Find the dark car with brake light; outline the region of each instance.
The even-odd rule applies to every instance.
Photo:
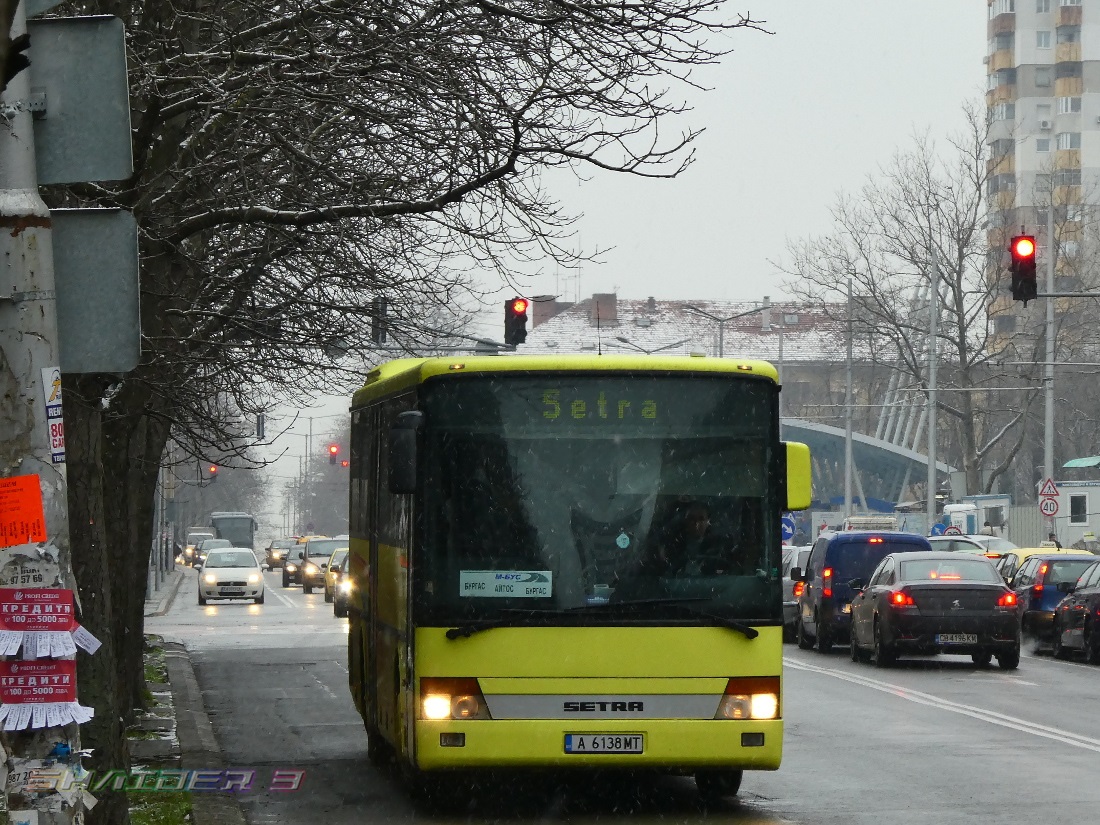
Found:
[[[887,555],[867,580],[856,578],[848,583],[857,592],[852,601],[851,657],[855,661],[873,660],[880,668],[894,663],[900,654],[907,652],[969,654],[977,665],[988,665],[995,655],[1001,669],[1016,669],[1020,659],[1019,609],[1017,595],[1007,586],[991,562],[982,555],[936,551]]]
[[[795,581],[803,581],[805,585],[799,597],[795,631],[796,640],[802,649],[814,648],[827,653],[835,643],[848,643],[851,623],[851,600],[854,594],[848,583],[852,579],[867,579],[886,555],[893,553],[931,551],[926,537],[911,533],[884,531],[846,531],[820,535],[814,545],[805,571],[793,567],[789,576]]]
[[[1076,582],[1062,582],[1056,587],[1065,596],[1056,607],[1052,630],[1052,652],[1055,658],[1067,658],[1072,652],[1081,651],[1088,664],[1100,664],[1100,608],[1100,561],[1096,561],[1084,570]]]
[[[1049,640],[1053,629],[1055,610],[1066,594],[1058,586],[1064,582],[1076,583],[1087,568],[1097,561],[1097,557],[1086,551],[1063,553],[1044,553],[1029,556],[1016,573],[1011,583],[1020,603],[1021,617],[1021,627],[1024,634],[1035,637],[1038,646]]]

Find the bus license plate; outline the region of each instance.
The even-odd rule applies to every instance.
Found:
[[[977,644],[977,634],[957,634],[938,634],[936,637],[936,644]]]
[[[643,736],[639,734],[565,734],[564,749],[566,753],[590,753],[641,754],[643,750]]]

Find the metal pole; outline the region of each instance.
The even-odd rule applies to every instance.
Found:
[[[780,386],[782,389],[783,379],[784,353],[783,351],[784,328],[781,324],[778,329],[779,337],[778,364],[778,377]],[[779,400],[779,416],[783,417],[783,395],[781,390]]]
[[[719,320],[719,333],[718,354],[720,358],[724,356],[724,320]]]
[[[929,295],[929,345],[928,386],[928,412],[927,419],[928,431],[927,454],[928,459],[926,505],[927,528],[929,532],[936,519],[936,503],[937,481],[936,459],[937,435],[937,350],[939,295],[939,268],[937,252],[933,249],[931,257],[931,287]]]
[[[844,518],[848,519],[852,514],[853,426],[852,416],[853,412],[852,401],[853,372],[852,363],[853,354],[852,331],[852,281],[849,277],[847,287],[847,346],[846,369],[845,406],[845,450],[844,473]]]
[[[1044,460],[1043,479],[1052,479],[1054,474],[1054,360],[1055,356],[1054,339],[1054,298],[1049,296],[1046,300],[1046,322],[1045,329],[1046,361],[1044,369],[1044,393],[1045,397],[1044,424]],[[1048,294],[1054,292],[1055,263],[1054,214],[1053,190],[1048,210],[1046,254],[1046,286]],[[1055,532],[1054,518],[1047,518],[1047,533]]]

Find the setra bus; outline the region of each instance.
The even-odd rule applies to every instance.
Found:
[[[810,505],[810,455],[805,445],[779,441],[778,373],[765,362],[649,355],[509,355],[395,360],[373,370],[352,403],[349,585],[349,682],[368,734],[368,757],[377,764],[395,760],[415,783],[437,788],[461,768],[649,768],[693,775],[704,796],[735,795],[744,770],[776,770],[783,741],[781,515]]]

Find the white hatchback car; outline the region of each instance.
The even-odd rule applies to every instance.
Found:
[[[252,550],[248,548],[229,547],[211,550],[199,575],[198,596],[198,605],[205,605],[210,599],[249,599],[258,604],[263,604],[265,593],[263,572]]]

